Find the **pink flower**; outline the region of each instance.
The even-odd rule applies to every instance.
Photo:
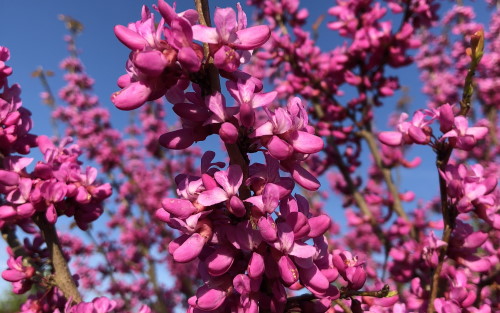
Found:
[[[193,25],[193,35],[194,39],[214,45],[211,50],[214,56],[214,62],[217,67],[228,72],[233,72],[237,70],[241,63],[247,63],[251,54],[246,50],[252,50],[261,46],[270,38],[270,30],[268,26],[263,25],[246,28],[247,24],[247,20],[246,15],[243,11],[240,4],[237,4],[238,14],[238,18],[233,8],[216,8],[214,18],[215,28],[201,25]]]
[[[472,149],[476,144],[477,141],[484,138],[488,132],[488,128],[480,126],[478,127],[468,127],[468,121],[466,117],[460,116],[456,116],[454,119],[454,125],[453,129],[444,134],[441,139],[449,138],[451,145],[456,148],[468,151]]]
[[[239,105],[240,113],[239,118],[241,125],[242,125],[248,128],[254,126],[255,118],[255,113],[253,109],[269,105],[277,97],[277,92],[273,91],[268,93],[255,93],[256,89],[256,86],[253,80],[248,79],[243,81],[239,79],[237,83],[231,81],[227,81],[226,85],[229,92]]]

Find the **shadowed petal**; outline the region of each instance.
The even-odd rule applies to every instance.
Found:
[[[173,257],[176,262],[186,263],[195,259],[200,253],[205,243],[205,239],[198,233],[194,233],[173,252]]]
[[[160,136],[159,141],[160,145],[170,149],[180,150],[185,149],[192,145],[194,142],[194,136],[192,130],[188,128],[180,129],[166,133]]]

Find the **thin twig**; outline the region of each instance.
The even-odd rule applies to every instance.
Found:
[[[343,309],[345,313],[353,313],[351,309],[345,302],[340,299],[337,299],[333,301],[334,303],[338,305]]]
[[[56,285],[63,293],[67,299],[72,299],[73,302],[78,303],[82,302],[82,298],[73,279],[63,253],[61,245],[54,225],[46,221],[45,216],[41,212],[32,217],[33,219],[40,229],[47,246],[50,255],[50,259],[54,270],[54,281]]]
[[[6,227],[1,228],[2,237],[11,249],[13,253],[15,258],[21,256],[24,258],[28,257],[27,256],[26,252],[23,245],[20,243],[16,235],[14,227],[4,226]]]

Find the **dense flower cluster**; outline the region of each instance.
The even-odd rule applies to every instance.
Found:
[[[97,313],[114,312],[176,312],[183,305],[188,313],[219,312],[388,312],[491,313],[500,310],[498,290],[499,278],[500,217],[498,96],[500,14],[494,8],[489,28],[478,24],[472,7],[429,0],[336,0],[327,10],[325,31],[344,41],[328,51],[317,43],[322,17],[308,29],[309,10],[300,7],[300,0],[248,0],[260,25],[250,27],[241,3],[234,8],[215,8],[211,26],[207,1],[195,0],[196,8],[177,13],[176,6],[160,0],[151,9],[143,6],[140,21],[113,28],[118,40],[130,49],[125,74],[118,79],[119,90],[110,99],[119,110],[141,109],[124,130],[113,129],[109,113],[92,93],[93,79],[86,74],[74,41],[81,26],[70,18],[64,17],[72,35],[66,38],[72,56],[61,63],[67,85],[58,93],[65,105],[55,105],[53,118],[66,124],[66,135],[76,138],[77,146],[68,138],[54,140],[30,134],[30,113],[21,106],[19,85],[9,86],[8,49],[0,47],[0,228],[9,245],[7,267],[2,275],[19,295],[37,287],[22,306],[21,312]],[[429,95],[428,108],[418,108],[411,118],[407,113],[394,114],[389,123],[394,130],[378,132],[378,109],[400,91],[399,68],[415,63],[420,70],[424,93]],[[435,152],[436,166],[433,179],[439,183],[438,198],[423,200],[416,190],[403,190],[396,175],[400,166],[414,172],[423,159],[408,159],[407,151],[414,143]],[[323,173],[344,206],[348,229],[343,229],[327,214],[329,193],[320,190]],[[56,231],[55,225],[61,215],[74,216],[75,223],[87,233],[92,243]],[[103,202],[115,189],[107,230],[93,230],[88,226],[103,213]],[[225,162],[211,149],[202,153],[195,143],[219,138],[229,159]],[[99,184],[95,167],[84,167],[78,159],[82,154],[96,163],[109,180],[109,184]],[[45,160],[30,165],[34,159],[20,156],[37,146]],[[178,122],[169,126],[164,120],[170,104]],[[21,244],[16,237],[18,227],[32,236]],[[175,280],[168,288],[163,279],[167,271]],[[91,300],[80,295],[81,290],[99,296]],[[407,98],[399,102],[398,110],[406,112]],[[42,96],[47,103],[54,100],[48,89]],[[70,257],[75,275],[71,276],[66,264]],[[440,5],[449,10],[440,18]]]

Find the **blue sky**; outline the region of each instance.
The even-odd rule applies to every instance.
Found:
[[[113,32],[113,27],[117,24],[126,24],[139,19],[142,3],[150,6],[157,1],[117,0],[96,1],[52,0],[48,1],[0,1],[0,45],[8,47],[11,51],[11,58],[8,64],[14,68],[14,74],[10,79],[10,83],[21,83],[23,104],[33,112],[34,127],[33,132],[37,134],[51,134],[49,120],[50,112],[41,102],[39,96],[42,89],[37,79],[31,77],[31,73],[40,66],[56,72],[56,76],[50,79],[52,88],[55,92],[64,84],[58,66],[60,61],[67,56],[66,45],[62,38],[67,33],[62,22],[57,19],[59,14],[68,15],[82,22],[85,28],[83,34],[78,37],[78,46],[82,53],[82,59],[87,71],[96,81],[94,91],[100,98],[102,103],[109,108],[115,125],[120,125],[120,121],[127,120],[128,113],[118,111],[109,101],[109,96],[117,90],[116,79],[124,73],[124,66],[129,50],[119,43]],[[427,199],[437,194],[437,176],[434,166],[434,158],[429,148],[419,147],[410,151],[410,156],[424,154],[424,162],[418,170],[409,171],[401,170],[402,183],[400,187],[404,191],[414,187],[419,197]],[[425,107],[425,97],[421,96],[417,69],[413,66],[397,71],[402,75],[401,85],[410,86],[410,94],[412,98],[412,110]],[[402,93],[398,93],[387,101],[387,107],[376,112],[379,128],[387,129],[386,119]],[[311,23],[318,16],[326,11],[324,4],[331,5],[334,1],[310,1],[306,4],[311,13]],[[319,43],[327,49],[342,43],[337,36],[332,38],[331,32],[326,31],[324,21]],[[341,210],[338,199],[333,199],[328,205],[335,209],[334,218],[341,222]],[[236,1],[225,0],[212,1],[211,6],[235,6]],[[178,1],[180,11],[192,6],[194,1],[188,0]],[[3,241],[0,245],[0,271],[5,268]],[[328,189],[328,184],[324,184],[324,188]],[[0,288],[5,285],[2,280]],[[327,15],[326,22],[330,19]]]

